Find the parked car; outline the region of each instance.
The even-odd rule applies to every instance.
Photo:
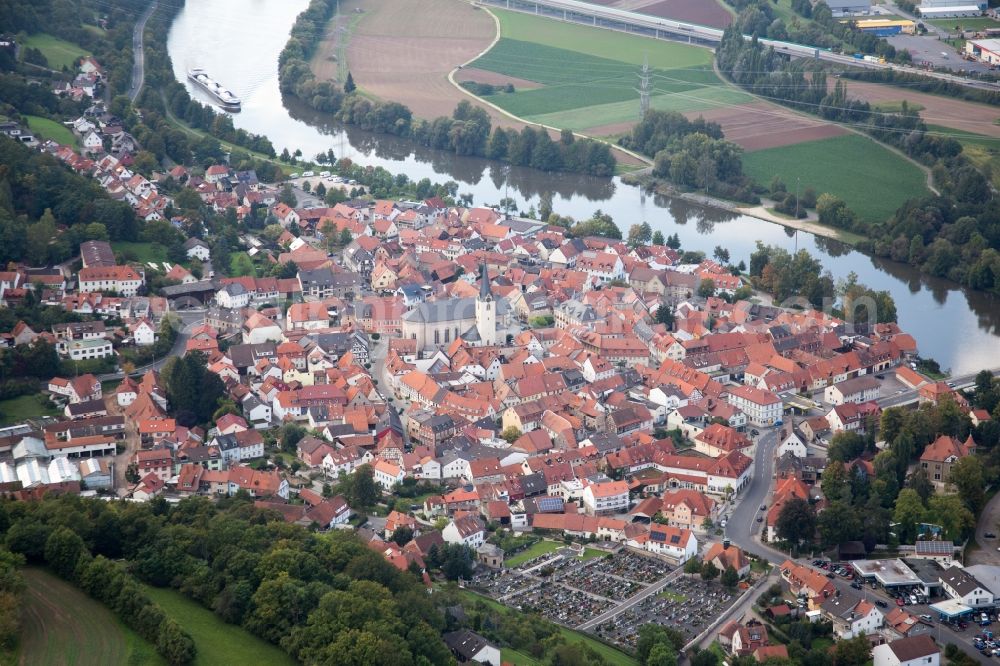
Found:
[[[895,603],[896,601],[896,605],[900,607],[904,606],[904,602],[902,598],[896,598]]]
[[[886,602],[882,600],[876,600],[875,603],[877,607],[882,608],[887,608],[888,606],[887,602]]]
[[[310,170],[311,171],[306,171],[302,173],[302,177],[306,178],[315,176],[315,172]]]
[[[932,616],[928,614],[922,614],[918,617],[921,617],[919,618],[928,622],[932,622],[933,620]]]
[[[829,572],[825,574],[827,578],[833,579],[836,577],[834,573],[833,572]]]
[[[996,534],[991,532],[985,532],[984,537],[988,539],[992,539],[996,538]]]

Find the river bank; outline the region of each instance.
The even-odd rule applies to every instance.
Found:
[[[177,80],[186,84],[185,67],[197,63],[224,81],[244,100],[243,111],[232,118],[236,127],[268,136],[277,151],[301,149],[309,156],[328,149],[357,163],[407,175],[412,180],[455,181],[459,193],[471,195],[476,205],[496,205],[505,196],[513,199],[519,211],[537,210],[542,193],[550,194],[555,212],[586,220],[598,208],[611,216],[622,229],[644,221],[665,235],[677,234],[684,248],[709,252],[716,244],[728,248],[734,261],[748,260],[758,241],[792,250],[805,249],[818,258],[837,281],[854,272],[864,284],[890,291],[897,305],[900,326],[916,337],[921,353],[957,373],[992,365],[1000,355],[1000,299],[964,290],[946,281],[922,275],[908,266],[867,256],[836,238],[790,227],[793,220],[767,220],[764,211],[753,217],[733,206],[717,207],[703,205],[695,198],[666,196],[629,185],[620,177],[606,178],[542,172],[426,148],[406,140],[342,126],[329,115],[310,110],[293,99],[283,99],[278,87],[277,55],[284,46],[294,17],[306,7],[306,0],[260,4],[259,15],[247,16],[240,0],[206,0],[184,6],[169,30],[168,46]],[[192,96],[199,99],[199,91],[189,86]],[[223,32],[215,28],[222,23],[230,27]]]

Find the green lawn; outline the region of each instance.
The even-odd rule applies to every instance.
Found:
[[[668,590],[667,591],[661,592],[658,596],[668,599],[676,603],[682,603],[688,599],[685,595]]]
[[[790,187],[794,188],[799,178],[802,188],[813,187],[817,193],[829,193],[840,197],[860,218],[874,222],[883,222],[907,199],[928,194],[924,173],[917,166],[869,139],[855,134],[841,136],[747,153],[743,157],[744,171],[760,184],[768,185],[776,174]]]
[[[131,664],[158,666],[166,663],[155,651],[154,647],[120,622],[109,609],[59,578],[41,569],[27,568],[24,572],[27,583],[24,606],[21,614],[22,630],[19,649],[21,666],[51,666],[63,664],[78,666],[125,666]]]
[[[954,31],[959,27],[963,30],[980,30],[994,28],[1000,28],[1000,22],[988,17],[970,17],[966,18],[948,18],[929,20],[924,20],[923,22],[945,30]]]
[[[728,103],[741,103],[751,99],[745,94],[718,88],[721,83],[712,70],[710,53],[707,49],[501,10],[490,9],[501,19],[501,38],[493,48],[473,63],[474,67],[540,83],[542,87],[491,96],[489,101],[520,117],[558,127],[579,130],[605,125],[638,120],[638,74],[645,61],[651,67],[652,108],[687,111],[709,108]]]
[[[0,425],[6,426],[20,423],[29,418],[44,416],[56,416],[60,414],[59,410],[48,407],[45,403],[46,399],[41,393],[25,395],[15,398],[0,401]]]
[[[75,44],[45,33],[30,34],[23,42],[23,46],[29,48],[36,48],[40,50],[47,60],[50,68],[60,70],[64,67],[73,71],[75,62],[78,58],[90,54],[86,50]]]
[[[542,540],[523,550],[504,562],[505,566],[509,568],[514,568],[529,560],[544,554],[553,552],[565,546],[565,543],[546,540]]]
[[[503,663],[509,663],[515,666],[542,666],[542,662],[522,652],[509,648],[501,648],[501,659]]]
[[[151,262],[161,262],[166,261],[166,249],[161,245],[156,243],[140,242],[116,241],[111,243],[113,251],[124,255],[127,261],[139,261],[144,263]]]
[[[609,552],[598,549],[586,547],[580,559],[585,560],[603,557],[607,556]]]
[[[77,145],[77,138],[70,129],[60,123],[41,117],[28,115],[27,118],[28,125],[32,132],[42,138],[52,140],[62,145],[73,147]]]
[[[197,647],[197,657],[193,663],[197,665],[210,666],[243,664],[290,665],[296,663],[288,655],[275,646],[247,632],[238,626],[227,624],[210,611],[172,589],[147,587],[147,592],[154,601],[160,605],[166,614],[176,620],[193,638]]]

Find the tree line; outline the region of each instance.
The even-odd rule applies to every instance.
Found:
[[[446,625],[443,613],[414,574],[397,570],[350,532],[338,531],[321,535],[284,522],[276,512],[255,509],[251,499],[243,495],[214,502],[206,498],[190,498],[172,507],[160,498],[148,503],[103,502],[68,496],[31,503],[0,503],[0,527],[8,547],[31,562],[43,563],[116,611],[125,622],[154,642],[171,664],[189,663],[195,646],[175,622],[150,603],[132,576],[149,585],[174,588],[216,613],[222,620],[242,627],[281,648],[301,663],[390,663],[405,666],[453,663],[440,634]]]
[[[654,157],[653,175],[670,180],[680,186],[702,190],[725,197],[753,203],[760,202],[753,191],[752,183],[742,170],[742,147],[725,140],[720,124],[702,119],[689,120],[678,112],[649,110],[628,135],[619,140],[620,145]]]
[[[362,129],[409,138],[425,146],[454,152],[459,155],[483,157],[547,171],[562,171],[608,177],[614,174],[615,160],[607,144],[589,139],[576,139],[570,131],[563,131],[559,141],[553,141],[546,130],[526,127],[519,132],[493,126],[488,113],[464,100],[459,103],[451,116],[441,116],[431,120],[414,119],[411,110],[399,102],[371,100],[358,93],[351,82],[350,90],[343,89],[331,81],[319,81],[308,64],[319,43],[336,6],[335,0],[311,0],[308,8],[299,15],[293,26],[289,40],[279,58],[279,82],[282,92],[297,97],[313,109],[334,114],[341,122],[358,126]]]

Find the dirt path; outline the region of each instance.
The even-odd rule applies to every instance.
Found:
[[[24,572],[27,583],[22,619],[20,666],[115,666],[127,664],[128,649],[126,638],[117,620],[107,608],[88,597],[78,589],[40,569],[28,568]]]

